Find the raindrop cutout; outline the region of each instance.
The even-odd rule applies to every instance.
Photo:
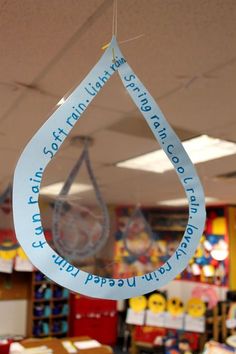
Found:
[[[89,140],[88,138],[80,138],[83,144],[83,150],[81,155],[68,176],[57,198],[54,206],[52,224],[52,235],[55,248],[63,257],[72,262],[78,262],[94,255],[104,247],[108,239],[109,233],[109,213],[100,191],[92,168],[88,150]],[[71,198],[69,195],[70,190],[83,164],[85,165],[89,178],[94,189],[96,200],[102,215],[99,215],[92,209],[81,204],[78,198]]]
[[[141,207],[136,207],[136,208],[131,215],[128,221],[125,229],[123,235],[124,245],[129,254],[136,257],[139,257],[147,254],[151,248],[153,244],[154,240],[153,234],[150,226],[144,216],[140,208]]]

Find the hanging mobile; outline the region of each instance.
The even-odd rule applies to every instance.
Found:
[[[109,213],[98,186],[92,167],[89,155],[88,147],[91,143],[91,139],[87,137],[73,137],[73,143],[78,142],[84,147],[81,155],[68,176],[54,204],[52,230],[53,240],[57,251],[65,258],[69,261],[79,261],[94,255],[102,249],[107,241],[109,234]],[[84,163],[95,192],[96,199],[102,213],[102,217],[97,216],[91,209],[81,205],[80,201],[73,200],[71,203],[68,195],[73,183],[78,175],[83,163]]]
[[[151,248],[154,242],[153,235],[152,231],[150,226],[146,220],[139,206],[137,206],[131,215],[128,221],[123,234],[124,247],[128,252],[131,255],[138,257],[146,255]]]
[[[111,299],[125,299],[151,292],[165,285],[177,276],[187,266],[189,261],[193,256],[203,232],[205,223],[205,204],[203,188],[193,165],[182,144],[168,123],[156,102],[135,74],[127,63],[121,52],[114,35],[112,40],[100,59],[87,76],[58,109],[54,112],[28,143],[19,159],[15,171],[13,189],[13,210],[15,229],[18,240],[32,263],[43,273],[57,283],[75,292],[93,297]],[[71,264],[64,258],[56,253],[46,241],[42,225],[38,201],[40,186],[45,168],[55,155],[73,127],[100,90],[115,72],[119,73],[122,83],[149,126],[164,152],[171,162],[184,189],[189,203],[189,217],[183,237],[173,255],[159,268],[144,275],[121,279],[113,279],[102,277],[82,271]],[[190,207],[194,200],[194,208]]]

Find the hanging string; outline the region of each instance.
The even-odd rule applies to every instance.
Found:
[[[144,33],[141,34],[136,36],[122,41],[119,41],[119,44],[123,44],[129,42],[140,38],[144,36]]]
[[[113,6],[112,23],[112,36],[115,36],[117,39],[118,31],[118,0],[113,0]],[[122,41],[119,41],[119,44],[121,44],[129,42],[140,38],[144,36],[144,33],[141,34],[136,36]],[[103,50],[107,49],[110,44],[110,42],[104,45],[103,45],[101,49]]]
[[[144,36],[145,34],[143,33],[134,37],[132,37],[128,39],[121,41],[117,42],[120,44],[122,44],[136,40]],[[101,49],[103,50],[107,49],[110,44],[110,42],[108,43],[104,45],[103,45]]]
[[[114,9],[115,1],[113,0],[113,5],[112,20],[112,36],[114,36],[114,31],[115,33],[114,28],[114,13],[115,13]]]
[[[118,3],[117,1],[119,0],[114,0],[115,2],[115,35],[117,38],[118,34]]]

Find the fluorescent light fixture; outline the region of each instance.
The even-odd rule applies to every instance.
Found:
[[[185,198],[180,198],[168,200],[164,200],[156,203],[159,205],[170,206],[183,206],[188,205],[188,202],[187,197]],[[209,197],[205,197],[205,200],[206,204],[218,202],[219,200],[215,198]]]
[[[40,190],[40,194],[43,195],[50,195],[55,196],[59,195],[60,192],[64,184],[64,182],[57,182],[59,183],[52,184],[41,188]],[[93,187],[90,185],[86,184],[82,184],[74,183],[71,187],[69,193],[67,194],[71,195],[87,191],[92,189]]]
[[[189,156],[192,162],[195,164],[231,155],[236,153],[236,144],[234,143],[223,140],[210,137],[206,135],[202,135],[195,138],[190,139],[183,142],[183,145]],[[173,166],[162,150],[158,150],[133,158],[129,159],[125,161],[117,163],[116,166],[126,168],[148,171],[152,172],[161,173],[173,169]]]
[[[61,99],[57,104],[57,106],[60,106],[65,103],[66,100],[63,96]]]

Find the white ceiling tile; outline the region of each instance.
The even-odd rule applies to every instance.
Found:
[[[121,50],[136,73],[159,104],[167,119],[177,131],[184,130],[199,134],[203,133],[222,138],[236,141],[236,102],[235,98],[236,86],[236,2],[232,0],[203,0],[193,1],[177,0],[118,0],[118,42],[137,36],[142,35],[139,39],[121,44]],[[55,105],[64,94],[79,83],[94,65],[102,54],[101,46],[110,41],[112,33],[112,1],[104,0],[22,0],[0,1],[0,172],[0,190],[4,180],[12,176],[16,162],[22,149],[32,136],[47,118]],[[125,91],[117,75],[102,90],[74,128],[69,138],[78,135],[89,135],[95,140],[90,150],[94,170],[108,203],[135,203],[137,199],[146,204],[152,204],[159,198],[171,199],[181,196],[183,192],[174,172],[161,175],[121,169],[114,167],[115,162],[160,148],[151,136],[139,134],[143,121],[138,129],[127,123],[127,129],[123,128],[124,121],[140,114]],[[235,156],[197,165],[207,196],[225,198],[236,203],[235,185],[231,183],[213,182],[214,175],[235,170]],[[47,168],[43,182],[45,184],[65,179],[82,149],[73,147],[68,139],[56,158]],[[81,170],[80,181],[87,181],[86,173]],[[85,197],[91,198],[88,192]]]

